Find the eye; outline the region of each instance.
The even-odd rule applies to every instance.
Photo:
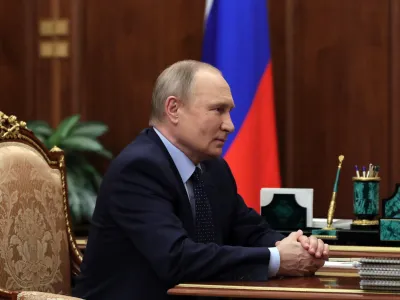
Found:
[[[224,112],[224,108],[222,107],[218,107],[214,108],[214,110],[220,113],[223,113]]]

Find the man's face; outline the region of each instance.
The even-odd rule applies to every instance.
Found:
[[[178,115],[177,132],[179,132],[178,142],[183,146],[187,155],[196,162],[212,157],[216,157],[221,155],[223,146],[227,138],[228,134],[234,131],[234,127],[229,113],[234,106],[233,100],[229,86],[222,76],[218,73],[206,70],[201,70],[196,73],[193,84],[190,97],[178,111]]]

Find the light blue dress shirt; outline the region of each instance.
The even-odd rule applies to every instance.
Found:
[[[154,127],[155,132],[156,132],[167,149],[175,164],[182,180],[184,184],[190,203],[193,215],[195,217],[195,210],[194,195],[191,181],[189,180],[195,170],[196,167],[192,161],[180,150],[175,146]],[[279,269],[280,265],[280,255],[278,249],[275,247],[270,247],[270,260],[269,264],[268,273],[269,277],[275,276]]]

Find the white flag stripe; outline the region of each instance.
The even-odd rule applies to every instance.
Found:
[[[206,0],[205,13],[205,18],[204,20],[206,21],[210,12],[212,5],[214,1],[215,0]]]

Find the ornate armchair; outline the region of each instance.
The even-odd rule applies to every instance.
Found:
[[[35,300],[52,299],[57,300],[78,298],[63,296],[71,293],[71,277],[79,273],[79,266],[82,260],[82,256],[76,245],[74,236],[71,231],[63,151],[56,147],[48,151],[26,126],[25,122],[19,122],[15,116],[8,116],[0,112],[0,299],[26,299]]]

